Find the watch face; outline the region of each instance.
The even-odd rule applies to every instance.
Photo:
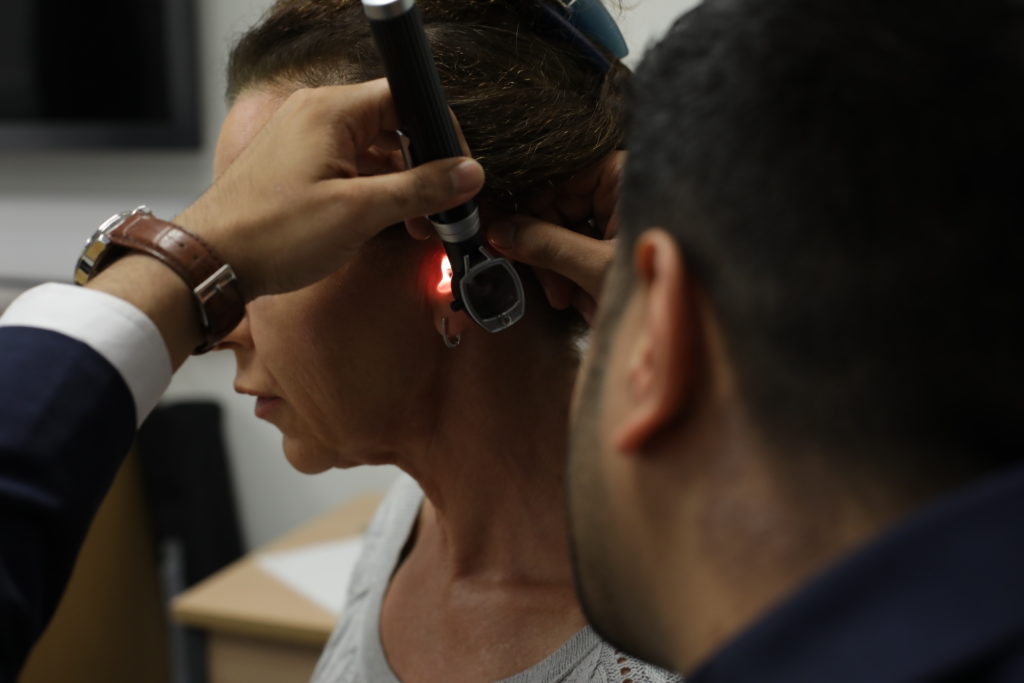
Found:
[[[91,277],[95,263],[99,257],[105,250],[109,244],[98,238],[99,233],[88,241],[75,269],[75,283],[79,285],[84,285]]]
[[[106,220],[93,234],[86,242],[85,247],[75,267],[74,280],[77,285],[84,285],[95,274],[95,266],[110,244],[108,236],[111,232],[124,223],[129,216],[141,211],[145,211],[147,207],[140,207],[132,211],[124,212],[115,215]]]

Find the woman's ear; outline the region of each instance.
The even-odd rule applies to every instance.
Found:
[[[461,342],[462,336],[473,322],[464,312],[452,312],[451,305],[453,300],[452,289],[452,271],[447,258],[443,250],[439,250],[436,255],[432,256],[428,265],[428,299],[430,303],[435,329],[446,345],[453,348]]]
[[[434,318],[435,328],[445,345],[451,348],[457,347],[461,342],[464,334],[473,321],[463,312],[452,312],[449,305],[445,304],[442,310],[435,310]]]

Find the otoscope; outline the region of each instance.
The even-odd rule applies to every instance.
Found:
[[[408,140],[407,162],[414,166],[441,159],[463,155],[424,29],[422,15],[414,0],[361,0],[377,46],[382,57],[401,129],[399,134]],[[485,245],[480,232],[480,219],[476,201],[470,200],[462,205],[428,217],[442,241],[452,269],[452,311],[465,310],[482,328],[496,333],[515,324],[524,315],[524,290],[518,274],[509,261],[492,253]]]

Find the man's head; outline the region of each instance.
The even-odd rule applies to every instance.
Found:
[[[679,666],[667,635],[681,618],[656,580],[671,561],[709,555],[771,559],[777,526],[757,504],[769,500],[803,513],[811,528],[815,510],[843,508],[880,524],[966,479],[1020,460],[1024,438],[1024,357],[1014,331],[1024,285],[1024,163],[1024,3],[1003,0],[963,3],[710,0],[680,20],[638,69],[622,204],[622,239],[575,425],[570,500],[584,603],[599,630],[649,659]],[[786,539],[789,562],[819,539]],[[737,532],[726,537],[710,533],[728,527]],[[746,618],[742,604],[726,608]]]

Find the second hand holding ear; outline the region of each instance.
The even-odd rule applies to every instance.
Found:
[[[612,261],[617,230],[617,212],[619,181],[625,158],[625,152],[614,152],[594,167],[536,198],[529,206],[532,215],[518,215],[497,221],[488,228],[489,244],[508,258],[534,266],[550,304],[558,310],[574,306],[588,323],[592,324],[605,275]],[[601,238],[596,238],[565,226],[582,224],[587,222]]]
[[[534,266],[551,306],[560,310],[573,306],[580,312],[588,324],[592,324],[605,275],[614,255],[614,240],[596,239],[553,223],[526,216],[516,216],[496,222],[490,227],[488,237],[490,244],[508,258]]]

